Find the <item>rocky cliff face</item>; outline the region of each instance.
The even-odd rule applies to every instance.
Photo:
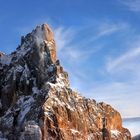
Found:
[[[94,100],[83,97],[71,89],[69,84],[68,75],[60,64],[59,60],[56,61],[56,50],[55,43],[51,29],[46,24],[42,24],[44,25],[37,26],[35,30],[25,36],[21,38],[21,44],[14,52],[9,55],[6,55],[0,52],[0,139],[17,140],[86,140],[131,140],[131,136],[130,132],[126,129],[122,127],[122,120],[120,114],[114,109],[111,106],[104,103],[98,103]]]

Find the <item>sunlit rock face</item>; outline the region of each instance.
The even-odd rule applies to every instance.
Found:
[[[35,28],[32,32],[21,38],[21,43],[15,52],[14,52],[9,55],[5,55],[4,53],[0,53],[0,139],[17,140],[131,140],[131,136],[130,131],[122,127],[122,120],[120,114],[114,109],[110,105],[103,103],[96,103],[96,101],[92,99],[88,99],[79,95],[79,94],[71,89],[70,86],[67,72],[65,72],[59,61],[60,60],[56,60],[56,48],[53,33],[47,24],[44,24]]]

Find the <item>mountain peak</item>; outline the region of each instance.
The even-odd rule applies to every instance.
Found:
[[[42,50],[48,50],[48,51],[50,54],[51,59],[54,64],[56,61],[56,48],[54,39],[53,34],[53,33],[50,28],[47,24],[43,24],[41,25],[36,27],[32,32],[28,34],[24,37],[23,35],[21,38],[21,45],[19,47],[19,51],[24,50],[24,52],[26,52],[25,49],[30,51],[31,47],[35,48],[42,53],[45,52]]]
[[[47,24],[43,24],[38,26],[30,33],[25,36],[21,37],[21,43],[14,53],[9,54],[11,55],[6,55],[0,52],[0,139],[33,140],[46,140],[50,139],[57,140],[100,140],[105,139],[110,140],[120,140],[124,139],[131,140],[131,136],[130,131],[122,127],[122,121],[120,113],[114,109],[110,105],[103,103],[98,103],[94,100],[85,98],[81,96],[70,88],[67,71],[66,73],[61,65],[59,60],[56,60],[56,48],[53,33]]]
[[[31,32],[31,34],[34,38],[34,39],[38,45],[42,43],[44,42],[42,41],[49,42],[47,43],[54,41],[53,33],[50,28],[47,24],[43,24],[38,26]]]
[[[69,86],[69,82],[67,74],[63,69],[58,60],[56,62],[56,49],[55,42],[53,36],[53,34],[51,30],[47,24],[43,24],[41,25],[36,27],[32,32],[27,34],[24,38],[24,36],[21,37],[21,43],[17,49],[15,51],[8,55],[6,55],[2,53],[0,55],[0,77],[1,75],[0,83],[1,97],[6,99],[9,94],[11,98],[8,98],[8,103],[4,102],[4,99],[2,103],[3,109],[1,110],[2,114],[11,106],[14,94],[18,91],[22,95],[31,95],[35,88],[36,89],[40,89],[44,87],[45,87],[46,83],[49,82],[53,84],[61,83],[61,85]]]

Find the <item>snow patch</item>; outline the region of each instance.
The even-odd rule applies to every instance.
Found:
[[[93,140],[94,138],[94,136],[91,132],[88,136],[88,140]]]
[[[71,110],[72,111],[74,111],[74,107],[73,109],[67,102],[66,104],[67,108]]]
[[[33,87],[32,90],[33,94],[37,94],[41,91],[36,87]]]
[[[38,46],[40,46],[40,44],[42,44],[44,40],[44,32],[41,27],[42,26],[38,26],[36,29],[35,34],[34,33],[35,40]]]
[[[14,69],[13,77],[13,81],[17,80],[16,79],[16,71]]]
[[[64,106],[65,104],[65,103],[61,101],[56,97],[54,98],[56,102],[57,100],[57,102],[60,106]]]
[[[18,59],[22,56],[23,56],[28,53],[31,49],[32,48],[27,48],[28,45],[27,44],[23,44],[20,48],[21,49],[17,51],[16,55]]]
[[[22,72],[24,68],[20,65],[19,64],[16,68],[16,72]]]
[[[12,57],[11,56],[3,55],[0,57],[0,63],[3,65],[9,65],[11,62]]]
[[[34,101],[33,97],[31,96],[23,96],[18,100],[17,104],[18,103],[21,109],[20,113],[18,117],[18,122],[21,123],[23,122],[26,115],[30,110],[31,106]]]
[[[26,63],[25,66],[25,67],[22,74],[20,81],[22,81],[26,80],[26,84],[29,84],[28,78],[30,75],[30,71]]]
[[[81,133],[80,132],[74,129],[71,129],[71,130],[73,134],[77,133]]]
[[[30,121],[26,123],[25,126],[25,130],[22,134],[20,138],[20,139],[24,140],[22,139],[26,139],[26,135],[28,134],[30,136],[35,139],[41,139],[42,135],[42,133],[40,128],[34,121]]]
[[[118,130],[111,130],[111,136],[118,136],[120,133]]]
[[[52,64],[51,66],[49,66],[47,70],[49,71],[47,72],[53,72],[54,68]]]

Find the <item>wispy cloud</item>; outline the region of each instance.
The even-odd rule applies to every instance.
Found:
[[[127,82],[116,82],[113,80],[108,82],[97,84],[93,83],[92,90],[91,88],[88,92],[87,90],[87,95],[91,95],[88,97],[95,98],[98,102],[102,102],[102,101],[106,102],[111,105],[120,112],[123,117],[133,117],[140,116],[140,113],[136,107],[140,105],[139,100],[140,87],[139,89],[140,80],[137,84],[129,81]],[[89,94],[89,93],[93,93],[94,94]],[[135,111],[134,109],[135,107]]]
[[[81,29],[81,28],[70,27],[68,28],[62,25],[54,29],[54,33],[56,44],[57,51],[57,55],[58,59],[60,59],[62,64],[66,70],[69,74],[70,79],[72,84],[72,86],[74,89],[78,89],[81,87],[84,80],[85,79],[87,79],[87,75],[84,68],[83,67],[84,62],[89,61],[86,59],[88,59],[102,48],[102,46],[97,45],[95,46],[91,45],[92,35],[96,34],[95,33],[89,34],[83,39],[83,38],[80,40],[78,40],[79,37],[85,33],[85,34],[89,32],[86,27]]]
[[[67,28],[64,26],[60,26],[56,28],[54,28],[54,32],[55,38],[58,54],[59,57],[63,56],[63,57],[67,56],[69,59],[70,60],[74,62],[79,59],[85,59],[89,57],[101,49],[101,48],[105,45],[101,43],[95,44],[94,42],[101,39],[103,37],[107,37],[110,35],[121,32],[122,31],[129,27],[129,25],[125,23],[112,23],[108,21],[103,21],[103,23],[99,23],[98,26],[93,25],[96,24],[93,22],[92,24],[84,26],[77,28],[71,27]],[[82,38],[79,40],[78,40],[80,37]],[[84,37],[83,37],[80,36],[84,35]],[[61,54],[62,52],[63,54],[63,55]],[[60,53],[61,55],[61,56],[59,55]]]
[[[100,37],[110,35],[117,32],[122,30],[128,27],[128,24],[124,23],[112,23],[109,22],[101,24],[99,28],[98,29],[97,37],[100,38]]]
[[[108,37],[114,34],[114,35],[130,28],[129,26],[130,25],[124,22],[114,23],[113,23],[108,20],[104,20],[106,21],[99,21],[101,22],[97,24],[99,25],[93,26],[92,25],[90,30],[94,29],[93,28],[95,29],[92,33],[90,38],[88,38],[88,41],[94,43],[92,42],[97,41],[103,38],[104,37]]]
[[[140,1],[138,0],[119,0],[120,2],[129,8],[129,10],[136,12],[140,12]]]
[[[54,28],[54,33],[57,49],[57,53],[58,59],[60,59],[65,68],[68,72],[70,74],[72,85],[75,89],[80,89],[85,81],[88,81],[87,73],[92,72],[93,72],[92,67],[88,68],[90,66],[86,66],[84,69],[83,66],[86,65],[91,62],[92,63],[93,56],[99,52],[105,47],[103,43],[99,40],[103,37],[107,37],[110,35],[117,33],[124,30],[129,25],[122,23],[112,23],[108,21],[103,21],[105,22],[100,23],[97,25],[93,22],[89,25],[78,27],[79,28],[71,27],[67,28],[66,26],[62,26],[62,25],[56,28]]]
[[[92,47],[89,49],[90,48],[86,46],[89,46],[90,42],[89,40],[93,37],[89,35],[86,37],[90,39],[87,40],[86,38],[83,40],[79,41],[79,39],[77,42],[77,38],[81,35],[81,30],[73,28],[68,28],[61,26],[54,29],[54,34],[57,48],[58,56],[63,62],[63,59],[67,58],[67,62],[68,61],[72,63],[75,62],[80,59],[83,60],[89,57],[97,51],[101,47]],[[83,33],[83,30],[82,31]]]
[[[94,84],[94,89],[91,91],[96,95],[94,95],[96,99],[100,101],[102,100],[107,102],[114,106],[115,108],[119,110],[123,117],[131,117],[140,116],[140,114],[137,108],[135,107],[140,106],[139,99],[140,101],[140,86],[139,88],[140,82],[140,72],[139,74],[140,68],[140,41],[139,37],[135,37],[138,35],[135,35],[134,40],[127,43],[126,42],[123,44],[127,46],[125,50],[124,51],[119,53],[116,57],[114,56],[110,56],[110,59],[107,61],[103,70],[108,77],[108,82],[104,82],[100,84]]]
[[[54,34],[57,47],[57,51],[61,51],[64,47],[70,46],[69,45],[73,39],[75,35],[74,34],[75,31],[74,30],[70,28],[66,28],[62,26],[59,27],[55,28],[54,29]]]
[[[140,70],[138,69],[140,66],[140,64],[138,60],[139,60],[140,56],[140,40],[137,41],[132,43],[131,48],[129,47],[131,46],[127,47],[131,49],[127,49],[129,50],[125,52],[121,55],[116,58],[112,59],[110,58],[108,62],[107,63],[107,71],[112,73],[113,72],[125,70],[125,71],[127,70]],[[137,66],[137,69],[135,69],[135,67],[133,66]]]

